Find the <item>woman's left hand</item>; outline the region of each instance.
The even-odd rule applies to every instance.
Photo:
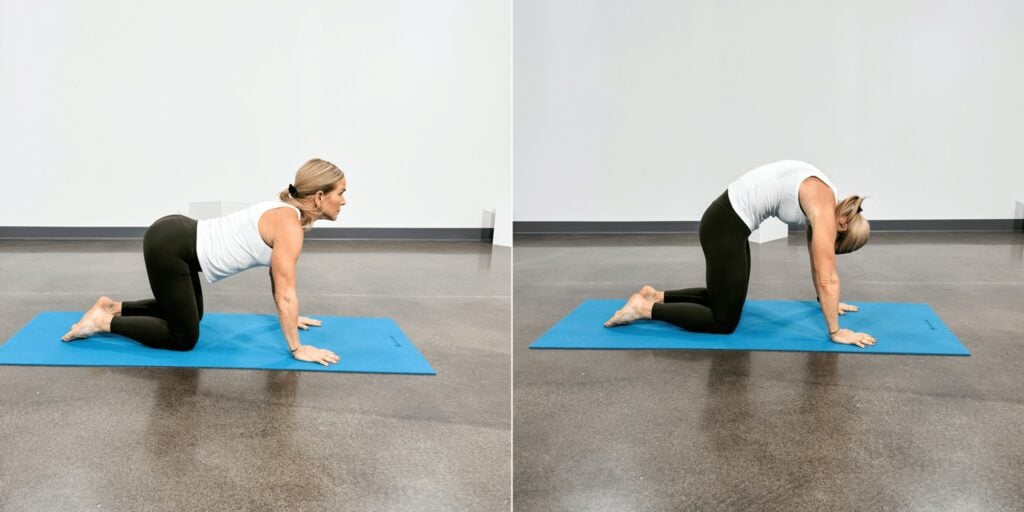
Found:
[[[847,312],[858,312],[859,308],[856,306],[850,305],[843,303],[839,303],[839,315],[843,315]]]
[[[298,319],[298,328],[306,330],[311,326],[321,326],[322,322],[318,320],[306,317],[301,317],[301,315]]]

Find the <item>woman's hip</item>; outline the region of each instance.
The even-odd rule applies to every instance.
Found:
[[[143,238],[143,251],[147,260],[153,259],[178,258],[185,261],[190,267],[199,268],[198,258],[196,254],[197,220],[178,214],[173,214],[161,218],[155,221],[146,231]]]
[[[728,190],[713,201],[705,211],[700,221],[699,234],[702,245],[707,241],[716,240],[714,241],[741,243],[745,244],[751,233],[749,229],[736,212],[728,198]]]

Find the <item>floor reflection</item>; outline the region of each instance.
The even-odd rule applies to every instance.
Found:
[[[215,484],[224,496],[258,496],[270,492],[276,495],[294,496],[314,501],[327,497],[330,491],[323,484],[325,479],[308,451],[316,447],[302,447],[302,433],[297,433],[296,408],[299,372],[264,371],[262,393],[244,389],[237,397],[226,397],[215,391],[211,395],[200,391],[201,369],[163,369],[150,375],[156,378],[157,383],[143,441],[144,456],[149,472],[140,482],[146,495],[165,495],[172,484],[202,479]]]
[[[807,433],[804,445],[793,451],[798,456],[792,463],[804,468],[805,478],[827,486],[827,492],[834,501],[841,503],[856,503],[861,492],[854,483],[859,475],[850,473],[863,466],[859,460],[862,445],[862,423],[850,388],[842,383],[838,370],[839,354],[831,353],[812,353],[807,355],[801,398],[797,415],[793,416],[792,428]]]
[[[778,486],[804,482],[786,493],[808,493],[808,500],[814,500],[825,486],[835,502],[855,502],[857,494],[843,479],[857,476],[841,474],[862,465],[850,459],[859,457],[859,440],[862,436],[860,419],[851,392],[842,385],[838,372],[838,354],[806,354],[802,384],[795,396],[783,388],[757,389],[761,386],[777,386],[778,382],[751,378],[751,352],[717,352],[712,355],[707,378],[706,397],[699,426],[704,445],[694,447],[709,454],[701,469],[705,474],[705,490],[716,502],[755,503],[771,502],[780,498]],[[735,474],[751,474],[752,467],[760,478],[743,482],[736,482]]]
[[[741,427],[752,414],[749,392],[750,361],[751,353],[744,351],[725,351],[712,353],[706,388],[707,396],[699,428],[707,435],[710,449],[725,460],[737,449],[738,444],[750,443],[750,439],[743,436],[737,436],[737,427]]]

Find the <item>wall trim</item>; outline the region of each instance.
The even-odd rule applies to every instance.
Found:
[[[314,228],[306,234],[306,240],[411,240],[434,241],[465,241],[492,242],[494,228]],[[146,229],[142,227],[52,227],[0,226],[0,240],[94,240],[141,239]]]
[[[627,222],[521,221],[514,221],[514,235],[556,234],[563,235],[583,235],[606,234],[611,235],[640,234],[698,233],[699,221],[680,221],[676,222],[656,221]],[[930,232],[1017,232],[1024,231],[1024,219],[951,219],[947,220],[870,220],[872,232],[898,232],[907,231]],[[804,228],[795,228],[791,226],[789,232],[803,232]]]

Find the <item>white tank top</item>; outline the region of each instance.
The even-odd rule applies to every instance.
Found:
[[[206,280],[211,284],[219,280],[256,266],[270,266],[272,248],[264,242],[258,230],[259,220],[263,213],[278,207],[288,207],[294,209],[301,220],[301,213],[298,208],[280,201],[270,201],[259,203],[225,216],[198,221],[196,247],[197,257]]]
[[[838,202],[838,190],[822,172],[811,164],[793,160],[784,160],[755,168],[745,174],[728,186],[728,196],[735,211],[753,233],[766,218],[774,216],[789,225],[803,225],[807,223],[807,219],[799,204],[799,187],[806,178],[813,176],[819,178],[830,187]]]

